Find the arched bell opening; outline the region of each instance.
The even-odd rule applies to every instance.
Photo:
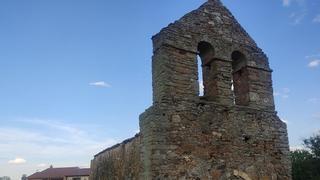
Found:
[[[230,87],[232,91],[234,99],[234,103],[237,105],[249,105],[249,90],[248,77],[248,73],[246,67],[247,63],[247,59],[245,55],[242,53],[238,51],[234,51],[231,56],[232,62],[232,70],[231,87]]]
[[[198,65],[198,72],[199,92],[199,96],[204,96],[204,97],[208,96],[209,92],[210,91],[214,91],[213,85],[214,84],[210,83],[209,79],[211,68],[211,63],[214,58],[215,54],[215,52],[214,48],[210,43],[203,41],[201,41],[198,45],[197,52],[198,50],[198,57],[197,55]]]

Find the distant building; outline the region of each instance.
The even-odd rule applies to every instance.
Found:
[[[37,172],[26,178],[29,180],[89,180],[90,170],[89,168],[83,168],[75,167],[55,168],[51,167],[41,172]]]

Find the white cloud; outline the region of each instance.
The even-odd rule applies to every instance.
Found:
[[[89,83],[89,85],[99,87],[105,87],[103,88],[111,87],[111,85],[103,81],[96,81],[98,82],[93,82]]]
[[[316,60],[311,60],[313,61],[309,62],[308,67],[313,68],[318,67],[320,64],[320,59],[314,59]]]
[[[12,160],[9,160],[8,163],[10,164],[25,164],[26,162],[26,160],[22,158],[16,158]]]
[[[314,23],[320,23],[320,14],[318,14],[313,20]]]

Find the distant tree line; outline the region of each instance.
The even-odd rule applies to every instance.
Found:
[[[11,180],[11,178],[7,176],[2,176],[4,177],[0,177],[0,180]],[[27,175],[25,174],[23,174],[21,178],[21,180],[27,180]]]
[[[27,180],[27,175],[25,174],[23,174],[21,178],[21,180]]]
[[[7,176],[2,176],[4,177],[0,177],[0,180],[11,180],[11,178]]]
[[[291,151],[290,156],[291,154],[292,168],[292,172],[293,180],[320,180],[320,131],[319,133],[313,136],[303,140],[303,144],[305,148],[306,149]]]

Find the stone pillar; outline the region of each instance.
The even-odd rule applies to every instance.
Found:
[[[232,105],[233,103],[233,98],[231,87],[231,74],[232,70],[231,61],[214,58],[210,64],[211,65],[206,65],[206,69],[204,75],[204,89],[205,87],[204,94],[205,98],[210,101],[215,101],[221,104],[228,105]]]
[[[198,76],[197,65],[197,61],[196,54],[191,52],[180,49],[175,48],[175,47],[163,45],[155,51],[152,62],[153,76],[153,95],[154,103],[174,103],[183,101],[194,102],[198,97],[199,91]]]
[[[275,109],[273,94],[272,79],[272,74],[271,76],[272,71],[270,69],[266,69],[258,68],[250,66],[246,66],[248,67],[245,67],[245,73],[247,73],[248,79],[249,101],[249,106],[256,107],[264,109],[268,109],[273,110]]]

